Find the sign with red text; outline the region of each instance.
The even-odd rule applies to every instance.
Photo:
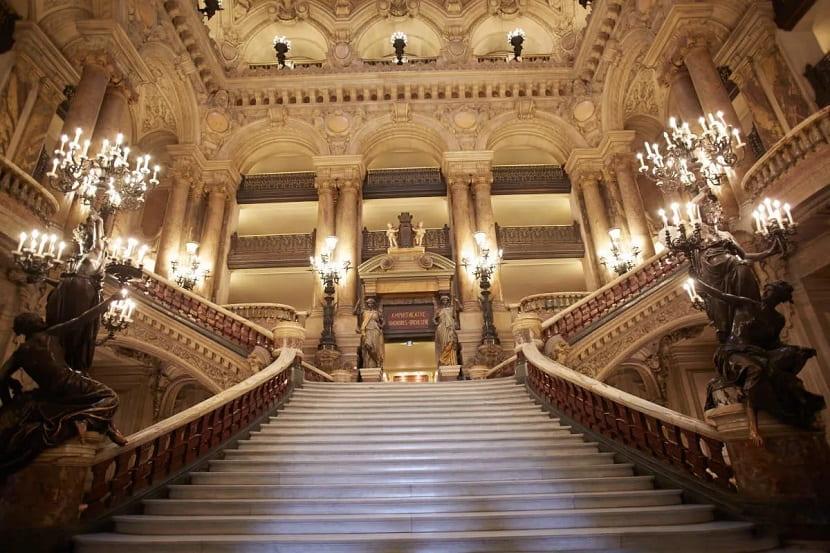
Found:
[[[414,336],[431,335],[434,333],[434,304],[418,304],[416,305],[391,305],[383,307],[384,320],[385,324],[384,329],[386,335],[409,336],[416,337]]]

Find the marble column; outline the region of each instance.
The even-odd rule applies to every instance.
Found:
[[[129,143],[132,137],[132,128],[124,126],[130,121],[128,96],[122,86],[109,85],[106,91],[91,139],[92,143],[91,152],[97,152],[103,140],[114,141],[118,133],[123,133],[125,143]]]
[[[447,178],[449,188],[452,217],[451,224],[455,246],[455,260],[457,267],[456,278],[460,299],[465,310],[479,310],[477,283],[471,274],[463,265],[462,259],[471,258],[476,254],[471,214],[470,184],[468,175],[452,175]]]
[[[585,278],[586,290],[591,291],[595,290],[602,286],[603,282],[601,268],[598,263],[596,253],[594,248],[592,231],[589,224],[589,219],[583,195],[579,186],[573,186],[571,196],[571,210],[579,224],[581,239],[584,245],[585,253],[582,263]]]
[[[318,193],[317,214],[317,221],[315,229],[315,239],[314,254],[316,258],[324,249],[325,239],[329,236],[335,235],[336,213],[336,200],[337,192],[336,183],[330,179],[317,177],[315,181],[315,187]],[[323,293],[321,280],[315,276],[315,281],[312,311],[316,313],[321,312],[321,301]],[[352,261],[353,265],[358,265],[357,259]]]
[[[622,203],[631,241],[639,247],[642,253],[642,258],[647,259],[655,255],[654,243],[649,229],[643,201],[636,181],[631,154],[617,154],[614,158],[613,163]]]
[[[107,89],[109,78],[107,71],[103,68],[94,64],[87,64],[83,68],[80,80],[69,105],[61,133],[73,138],[78,127],[84,131],[82,138],[91,138]],[[67,194],[61,204],[61,208],[57,221],[63,221],[65,232],[70,233],[83,217],[82,207],[74,194]]]
[[[193,242],[200,242],[204,219],[204,207],[206,196],[203,182],[192,182],[190,186],[184,220],[184,228],[182,238],[182,243]]]
[[[362,181],[354,178],[338,180],[339,196],[336,207],[335,218],[335,229],[338,240],[335,250],[335,260],[341,262],[347,259],[351,261],[352,267],[341,280],[337,292],[338,313],[349,315],[353,312],[357,297],[358,278],[356,269],[360,262],[360,254],[358,246],[359,234],[359,207]]]
[[[771,102],[759,77],[757,65],[754,59],[748,59],[733,71],[732,78],[739,88],[745,99],[753,118],[754,125],[763,146],[768,149],[785,135],[786,122],[783,114]]]
[[[187,206],[188,193],[190,189],[190,180],[180,175],[171,175],[170,181],[171,185],[160,238],[154,271],[164,277],[168,277],[171,272],[170,263],[179,256],[184,225],[185,214]]]
[[[225,212],[223,218],[225,222],[221,245],[217,259],[216,268],[216,272],[214,279],[213,301],[220,305],[227,304],[230,290],[230,271],[228,267],[228,258],[231,247],[231,237],[238,226],[238,216],[239,208],[234,194],[230,194],[225,203]]]
[[[679,68],[669,81],[670,89],[669,111],[671,115],[675,115],[680,119],[687,122],[691,125],[696,125],[698,120],[703,115],[703,110],[696,94],[694,86],[688,71],[684,68]]]
[[[221,272],[217,269],[220,264],[219,256],[224,227],[224,217],[227,194],[225,187],[221,185],[214,185],[208,194],[206,213],[200,239],[199,258],[210,271],[210,277],[201,286],[202,295],[211,300],[217,276]]]
[[[489,174],[475,177],[472,184],[475,207],[475,232],[481,231],[486,233],[489,244],[493,250],[498,250],[498,242],[492,205],[491,190],[493,180],[491,171]],[[497,307],[503,308],[503,298],[500,277],[500,271],[497,267],[491,280],[491,291],[493,300]]]
[[[597,261],[609,248],[610,241],[608,233],[610,229],[609,220],[606,206],[600,190],[601,173],[597,172],[585,172],[581,177],[579,182],[585,202],[585,206],[588,217],[587,223],[590,229]]]
[[[701,105],[705,113],[713,113],[722,112],[725,122],[737,129],[742,129],[740,120],[707,47],[703,45],[694,45],[685,56],[685,65],[688,70]],[[744,175],[753,162],[754,158],[753,154],[745,148],[745,158],[743,162],[734,168],[734,175],[730,176],[729,183],[724,183],[719,190],[720,198],[724,213],[728,217],[734,217],[738,215],[739,209],[738,205],[740,185]]]

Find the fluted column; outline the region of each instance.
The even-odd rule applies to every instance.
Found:
[[[632,154],[625,153],[614,155],[613,166],[616,176],[622,203],[631,241],[640,248],[643,258],[647,259],[655,254],[654,244],[649,229],[643,201],[637,183],[634,172]]]
[[[491,191],[493,179],[491,170],[487,174],[476,176],[473,180],[473,191],[475,206],[475,221],[476,225],[474,232],[482,231],[486,233],[488,241],[492,248],[498,249],[498,243],[492,204]],[[500,277],[500,269],[497,267],[491,279],[491,292],[493,300],[498,304],[502,304],[503,298]]]
[[[210,299],[215,288],[217,278],[221,272],[218,268],[220,263],[219,254],[224,225],[224,215],[228,192],[225,186],[221,184],[213,184],[208,194],[206,212],[201,234],[199,250],[199,258],[210,271],[211,278],[206,279],[201,288],[203,296]]]
[[[472,226],[470,190],[469,176],[465,175],[453,175],[446,177],[449,190],[452,218],[451,224],[455,247],[456,276],[459,295],[465,310],[478,310],[478,295],[474,278],[463,265],[463,258],[473,259],[475,252],[475,244],[473,236],[474,231]]]
[[[737,129],[741,129],[741,123],[708,49],[704,44],[691,46],[685,57],[685,65],[688,70],[702,108],[707,113],[722,112],[725,122]],[[737,193],[746,170],[751,166],[753,157],[751,152],[747,150],[745,161],[734,168],[734,176],[720,188],[720,199],[726,216],[731,217],[737,216],[739,210]]]

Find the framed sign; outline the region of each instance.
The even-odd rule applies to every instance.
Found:
[[[389,305],[383,307],[384,327],[384,335],[395,337],[432,337],[434,333],[434,304],[424,304],[402,305]]]

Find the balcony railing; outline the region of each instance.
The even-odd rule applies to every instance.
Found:
[[[237,192],[237,200],[240,204],[263,203],[308,201],[317,201],[317,195],[315,187],[315,172],[293,172],[291,173],[275,173],[244,175]]]
[[[528,296],[520,300],[519,307],[519,312],[526,313],[536,313],[544,320],[551,317],[568,308],[589,295],[589,292],[555,292]]]
[[[280,322],[287,321],[297,321],[299,315],[295,308],[287,305],[275,303],[240,303],[238,304],[227,304],[223,306],[227,310],[266,329],[270,329]]]
[[[451,258],[452,257],[450,231],[449,227],[445,225],[442,229],[428,229],[424,239],[424,246],[427,251]],[[365,261],[379,255],[386,254],[388,247],[388,241],[386,235],[386,231],[370,231],[364,228],[363,232],[361,261]]]
[[[4,156],[0,155],[0,193],[34,215],[43,222],[49,222],[59,209],[59,202],[55,196],[31,176]]]
[[[505,260],[524,259],[579,258],[584,256],[585,251],[577,225],[518,226],[514,227],[504,227],[496,225],[496,233],[499,247],[503,249]]]
[[[307,266],[309,262],[309,257],[313,255],[315,238],[313,233],[283,234],[244,236],[232,235],[228,263],[230,269],[273,267],[288,267]]]

